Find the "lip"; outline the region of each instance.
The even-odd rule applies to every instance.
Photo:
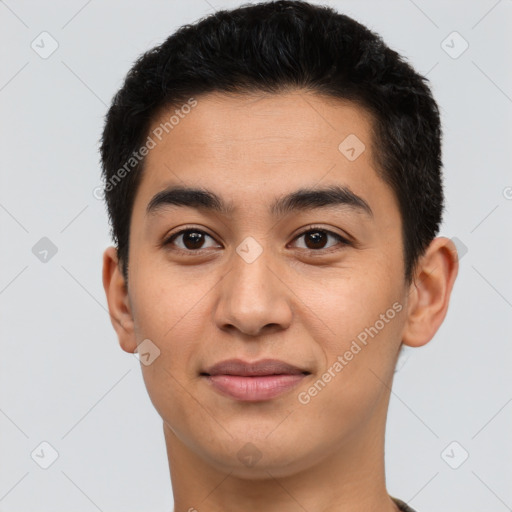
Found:
[[[230,359],[213,365],[201,374],[214,389],[224,395],[240,401],[262,401],[274,398],[292,389],[307,376],[310,372],[285,362],[273,359],[266,359],[255,362],[248,362],[238,359]]]

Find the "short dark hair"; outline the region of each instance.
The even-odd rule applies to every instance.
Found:
[[[184,25],[160,45],[141,55],[134,64],[108,110],[101,142],[101,155],[105,195],[113,239],[116,244],[125,279],[128,275],[129,228],[135,195],[143,173],[144,159],[132,160],[133,166],[127,170],[126,165],[148,137],[150,125],[164,109],[186,103],[193,97],[213,92],[233,94],[268,93],[302,90],[353,102],[367,110],[372,118],[372,150],[379,176],[391,187],[398,201],[402,222],[403,251],[406,281],[410,284],[417,261],[437,234],[442,218],[444,204],[441,169],[441,132],[439,111],[429,88],[427,79],[416,72],[398,53],[386,46],[381,37],[353,19],[326,6],[312,5],[303,1],[280,0],[242,6],[234,10],[221,10],[190,25]]]

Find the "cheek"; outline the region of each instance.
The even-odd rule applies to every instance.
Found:
[[[187,269],[171,269],[167,266],[152,263],[138,273],[132,282],[131,293],[135,326],[137,337],[153,337],[165,345],[169,344],[169,340],[177,336],[183,341],[196,339],[193,332],[199,324],[197,316],[203,300],[213,285],[212,278],[205,274],[187,272]]]
[[[207,282],[200,286],[196,286],[189,280],[187,285],[183,276],[172,276],[154,270],[143,275],[141,272],[133,282],[133,305],[134,325],[137,342],[148,339],[154,343],[159,351],[158,355],[150,365],[140,365],[148,394],[156,410],[164,420],[175,428],[180,428],[176,423],[186,425],[196,421],[197,410],[190,406],[191,397],[189,385],[191,373],[195,367],[201,341],[205,339],[204,331],[206,323],[204,307],[204,299],[209,287]]]
[[[374,264],[372,272],[351,272],[350,277],[344,278],[333,274],[330,279],[325,279],[323,287],[309,290],[305,302],[308,306],[318,314],[328,328],[328,335],[324,338],[323,345],[326,351],[331,354],[331,359],[342,350],[346,350],[352,340],[359,338],[364,341],[366,331],[377,324],[377,330],[383,334],[386,339],[391,332],[391,324],[395,323],[400,309],[405,309],[399,304],[402,299],[399,286],[400,280],[390,272],[379,271],[378,266]]]
[[[366,275],[363,279],[353,280],[351,286],[346,288],[346,292],[339,296],[336,311],[332,314],[335,332],[339,335],[337,343],[329,346],[331,362],[335,360],[341,355],[346,362],[346,377],[348,382],[355,382],[368,377],[369,370],[373,369],[375,373],[388,374],[401,341],[401,331],[403,327],[405,310],[404,299],[397,284],[401,282],[392,274],[375,273],[371,276]]]
[[[201,344],[207,337],[208,313],[205,308],[208,291],[213,285],[198,278],[193,280],[187,279],[183,274],[169,275],[169,269],[165,272],[157,272],[152,265],[153,271],[137,275],[137,280],[133,280],[133,309],[135,334],[138,343],[147,338],[157,346],[158,356],[151,365],[141,365],[147,390],[155,407],[164,418],[170,407],[174,411],[183,400],[189,400],[189,396],[182,396],[196,367]],[[201,286],[193,284],[196,279]]]
[[[320,382],[313,389],[305,390],[309,394],[324,395],[316,399],[332,411],[337,411],[342,415],[360,415],[369,408],[362,408],[360,404],[376,402],[386,388],[382,381],[387,382],[393,372],[395,359],[401,343],[401,334],[405,321],[405,310],[404,299],[400,289],[401,280],[396,271],[384,273],[384,269],[375,264],[373,272],[358,276],[354,272],[349,279],[329,280],[330,285],[318,294],[316,304],[310,306],[321,314],[322,319],[329,328],[328,334],[320,339],[326,367],[321,368]],[[309,294],[310,300],[314,301],[314,294]]]

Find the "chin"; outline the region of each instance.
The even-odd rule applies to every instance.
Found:
[[[315,463],[314,446],[309,447],[313,451],[309,451],[305,443],[288,436],[287,441],[277,436],[273,439],[265,439],[266,434],[259,437],[247,435],[228,439],[214,447],[210,444],[198,448],[197,453],[201,456],[212,466],[223,473],[230,473],[232,477],[254,480],[263,480],[274,477],[284,478],[299,473]],[[297,447],[301,447],[300,452]]]

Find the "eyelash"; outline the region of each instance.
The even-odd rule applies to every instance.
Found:
[[[342,246],[337,248],[334,246],[326,248],[314,249],[308,249],[300,248],[309,253],[330,253],[341,249],[342,247],[352,245],[350,241],[338,234],[326,229],[312,225],[297,235],[293,240],[294,242],[308,233],[321,233],[335,237]],[[187,227],[171,235],[165,239],[162,245],[165,246],[171,246],[175,239],[188,232],[200,233],[214,239],[214,238],[203,230],[192,227]],[[196,250],[177,248],[175,246],[172,250],[178,253],[189,255],[193,253],[200,254],[209,248],[203,249],[201,248]]]

